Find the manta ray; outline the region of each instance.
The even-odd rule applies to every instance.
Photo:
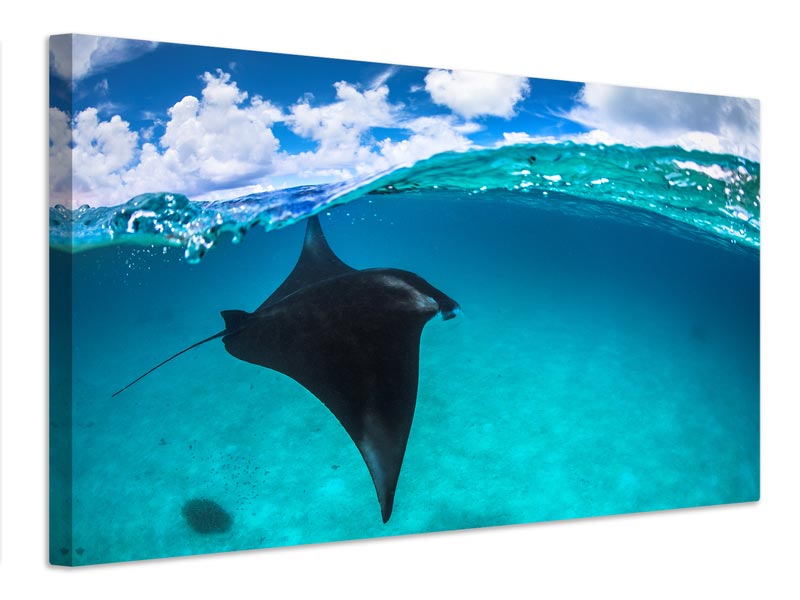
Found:
[[[318,217],[308,217],[302,251],[294,268],[285,280],[255,311],[227,310],[220,312],[226,326],[223,330],[174,354],[113,394],[117,395],[156,369],[184,353],[214,339],[221,338],[227,352],[238,359],[277,371],[295,380],[320,400],[335,416],[350,436],[364,459],[375,486],[384,524],[390,519],[398,479],[412,423],[417,397],[421,333],[426,323],[438,315],[447,321],[461,312],[458,303],[414,273],[394,268],[353,269],[336,256],[325,239]]]

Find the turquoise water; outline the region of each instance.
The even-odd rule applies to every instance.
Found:
[[[445,157],[362,184],[283,192],[284,205],[271,196],[272,226],[264,215],[265,197],[240,200],[239,218],[230,209],[217,220],[228,225],[200,230],[206,252],[192,252],[189,220],[174,219],[169,239],[150,227],[159,220],[138,216],[142,228],[129,231],[131,213],[121,209],[52,210],[51,231],[51,561],[61,564],[87,564],[571,518],[755,500],[759,498],[759,346],[758,165],[740,159],[660,149],[607,149],[569,146],[557,161],[540,147],[516,148],[515,160],[528,160],[531,186],[517,187],[499,174],[521,170],[507,150]],[[354,268],[395,267],[415,272],[459,302],[464,312],[453,320],[429,322],[422,335],[417,408],[390,520],[384,526],[368,470],[352,441],[322,403],[289,377],[232,358],[218,339],[180,356],[112,400],[112,393],[167,356],[222,329],[221,309],[253,310],[287,277],[300,251],[305,223],[289,224],[316,211],[333,251]],[[181,510],[194,497],[214,500],[232,517],[229,530],[216,533],[194,532]],[[592,154],[588,160],[613,166],[578,179],[580,152]],[[567,151],[575,162],[554,182],[549,170]],[[72,231],[81,252],[64,252],[66,230]],[[663,171],[642,183],[631,173]],[[687,185],[679,186],[658,183],[668,176]],[[703,169],[672,168],[677,160]]]

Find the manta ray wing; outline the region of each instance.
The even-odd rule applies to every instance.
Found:
[[[367,465],[376,489],[384,523],[390,518],[396,488],[414,414],[418,383],[420,336],[425,323],[439,312],[438,303],[401,279],[404,273],[387,270],[370,270],[351,273],[298,291],[267,309],[257,311],[239,326],[238,332],[222,337],[227,351],[239,359],[284,373],[302,385],[327,406],[352,438]]]
[[[315,215],[308,218],[302,251],[300,256],[293,270],[280,286],[258,307],[257,311],[277,302],[299,289],[326,279],[355,271],[334,254],[327,242],[320,225],[319,218]]]

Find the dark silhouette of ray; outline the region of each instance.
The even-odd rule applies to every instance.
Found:
[[[220,337],[229,353],[236,358],[281,372],[301,384],[327,406],[352,438],[367,465],[376,489],[384,524],[391,516],[395,492],[414,414],[418,384],[420,337],[425,324],[438,314],[446,320],[456,316],[460,309],[456,302],[414,273],[392,268],[353,269],[340,260],[329,247],[317,217],[308,218],[303,248],[297,264],[283,283],[252,313],[240,310],[222,311],[224,330],[173,355],[113,394],[117,395],[159,367],[194,347]]]

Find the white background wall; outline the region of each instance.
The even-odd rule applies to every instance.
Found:
[[[106,2],[39,3],[5,2],[0,19],[0,132],[2,143],[0,230],[2,290],[1,454],[0,591],[3,598],[232,598],[324,595],[445,597],[480,596],[659,598],[798,597],[798,471],[798,332],[798,195],[797,58],[800,54],[795,17],[764,2],[554,2],[550,4],[504,0],[439,7],[431,0],[390,3],[348,1],[277,3],[139,1],[123,5]],[[760,98],[762,102],[763,249],[762,254],[762,501],[757,504],[473,531],[67,570],[47,567],[46,533],[46,277],[47,35],[65,31],[406,64],[491,71],[540,77],[600,82]]]

